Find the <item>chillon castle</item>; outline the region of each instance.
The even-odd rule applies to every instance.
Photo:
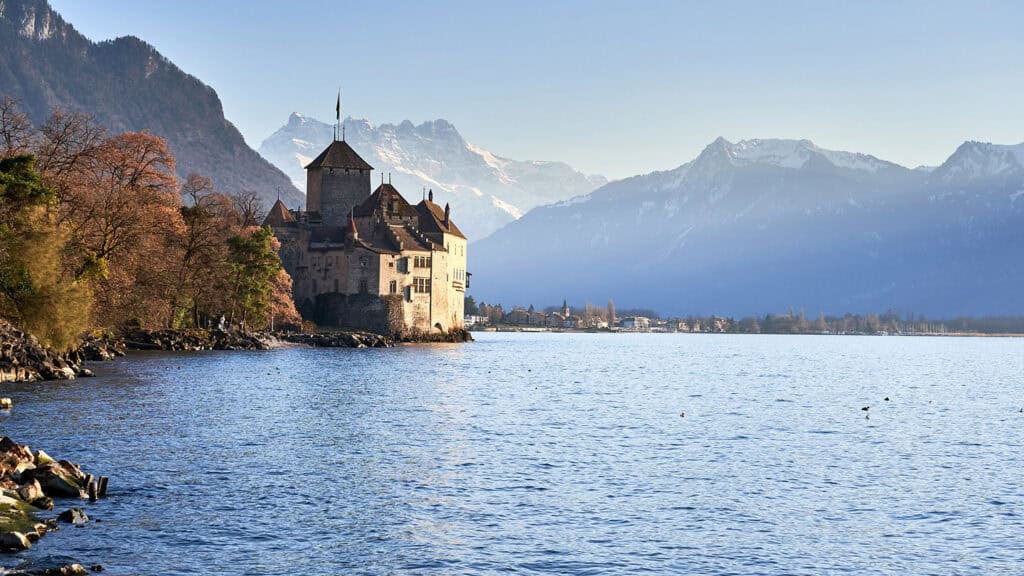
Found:
[[[279,199],[264,219],[281,243],[281,262],[293,280],[293,297],[303,317],[320,325],[365,330],[393,336],[463,329],[464,293],[470,277],[466,270],[467,240],[452,220],[450,208],[435,205],[432,194],[413,206],[389,183],[382,183],[371,193],[371,166],[343,140],[335,140],[307,166],[307,189],[306,210],[289,211]]]

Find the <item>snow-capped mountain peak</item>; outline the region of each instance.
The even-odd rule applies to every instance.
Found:
[[[453,124],[441,118],[416,124],[408,120],[395,124],[375,125],[364,119],[345,118],[344,123],[346,139],[380,174],[389,173],[395,185],[411,200],[417,200],[424,188],[431,188],[440,202],[450,202],[462,229],[474,240],[484,237],[505,224],[520,217],[531,208],[586,194],[607,182],[603,177],[585,175],[560,162],[517,161],[501,157],[467,142]],[[287,173],[298,187],[305,188],[304,168],[333,138],[334,126],[296,112],[290,115],[286,124],[262,143],[260,153]]]
[[[933,177],[944,183],[950,184],[988,178],[1010,177],[1024,173],[1024,143],[1013,145],[1002,145],[985,142],[968,141],[961,144],[949,159],[933,171]]]
[[[793,169],[801,169],[813,158],[818,157],[839,168],[874,173],[881,169],[900,166],[869,155],[824,149],[805,139],[750,139],[732,143],[720,137],[708,145],[698,158],[696,163],[721,162],[726,159],[729,165],[738,167],[758,164]]]

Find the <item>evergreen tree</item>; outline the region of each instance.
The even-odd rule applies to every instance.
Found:
[[[480,310],[475,301],[474,297],[470,295],[466,295],[464,302],[464,315],[473,315],[475,316],[480,314]]]

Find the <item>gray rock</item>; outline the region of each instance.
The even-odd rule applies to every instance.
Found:
[[[29,504],[37,508],[44,510],[52,510],[54,507],[54,503],[52,498],[45,496],[42,497],[29,502]]]
[[[7,551],[21,551],[31,548],[31,543],[24,533],[17,532],[2,532],[0,535],[0,550]]]
[[[68,497],[85,498],[84,492],[81,486],[81,482],[84,476],[76,466],[66,461],[48,463],[31,470],[26,470],[22,475],[23,482],[27,482],[33,479],[38,480],[46,496],[57,497]]]
[[[83,524],[87,523],[89,519],[84,510],[77,508],[73,508],[60,513],[57,519],[61,522],[73,524]]]
[[[20,486],[17,490],[19,497],[26,502],[31,503],[45,497],[43,490],[38,480],[34,479]]]

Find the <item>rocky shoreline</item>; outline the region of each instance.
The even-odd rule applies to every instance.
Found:
[[[81,527],[90,521],[83,508],[70,508],[54,516],[46,517],[48,511],[54,511],[55,503],[70,499],[95,501],[106,496],[107,479],[83,472],[79,466],[66,460],[55,460],[41,450],[33,451],[3,435],[0,439],[0,553],[14,553],[29,549],[46,534],[60,529],[62,523]],[[57,567],[18,569],[3,573],[11,576],[72,575],[88,574],[86,568],[79,564],[70,564]],[[97,564],[90,568],[97,573],[104,568]]]
[[[470,331],[463,329],[456,329],[446,332],[416,333],[403,336],[398,340],[401,343],[417,344],[415,343],[465,343],[474,341]]]
[[[82,366],[83,362],[89,360],[105,360],[124,353],[124,347],[92,337],[86,338],[81,347],[74,351],[66,354],[60,354],[42,345],[35,337],[0,319],[0,382],[32,382],[44,380],[62,380],[94,375],[89,369]]]
[[[90,361],[103,361],[126,355],[130,350],[192,351],[215,350],[266,350],[291,345],[317,347],[348,348],[385,348],[401,344],[424,343],[463,343],[474,340],[468,330],[455,330],[445,333],[411,334],[393,338],[369,332],[353,331],[332,331],[312,333],[274,332],[249,333],[231,330],[128,330],[121,337],[107,334],[85,336],[79,348],[66,353],[58,353],[41,345],[37,339],[6,321],[0,319],[0,382],[33,382],[49,380],[67,380],[95,375],[84,363]]]

